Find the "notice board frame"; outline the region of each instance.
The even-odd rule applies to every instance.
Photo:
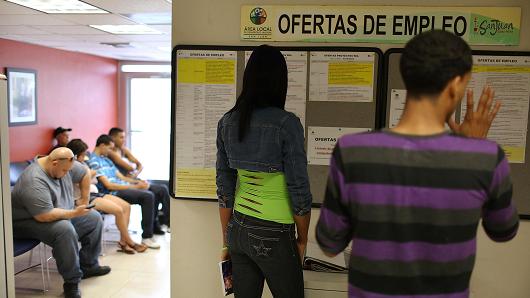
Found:
[[[177,45],[172,49],[171,96],[171,114],[170,173],[169,186],[170,194],[173,199],[212,202],[217,202],[217,199],[209,198],[199,198],[176,196],[175,184],[176,168],[175,152],[176,150],[176,113],[177,81],[177,51],[182,50],[226,51],[233,51],[240,52],[251,51],[258,46],[239,46],[223,45],[219,46],[215,45]],[[351,47],[341,46],[337,47],[319,46],[274,46],[282,51],[304,51],[308,53],[308,60],[310,52],[372,52],[376,54],[376,65],[374,68],[374,99],[370,104],[375,104],[373,119],[372,129],[377,129],[381,128],[380,123],[384,122],[384,119],[380,119],[384,114],[384,104],[381,100],[383,92],[382,84],[383,80],[383,66],[384,62],[383,53],[380,48],[372,47]],[[237,95],[239,95],[242,75],[238,73],[236,76],[237,80],[236,85]],[[308,116],[307,107],[306,108],[306,119],[305,132],[307,137]],[[321,207],[322,203],[318,202],[313,202],[312,207]],[[309,81],[307,81],[307,95],[309,92]],[[310,104],[308,96],[305,103]],[[353,105],[359,103],[349,103]],[[326,176],[323,183],[325,184]]]
[[[525,156],[525,163],[519,164],[511,163],[510,166],[514,190],[516,190],[519,184],[523,186],[521,193],[515,192],[513,197],[521,219],[530,220],[530,182],[526,184],[526,190],[524,184],[520,181],[530,181],[530,149],[529,151],[530,140],[530,116],[529,112],[529,120],[527,124],[527,132]],[[390,76],[390,61],[396,58],[391,58],[392,55],[402,55],[403,48],[390,48],[384,53],[383,72],[383,86],[384,90],[381,99],[381,104],[382,108],[380,120],[380,128],[386,127],[389,120],[390,94],[392,87],[397,86],[395,82],[389,82],[398,75],[401,82],[397,83],[404,89],[404,85],[399,74],[399,67],[391,70],[398,73]],[[504,51],[482,50],[472,50],[472,55],[506,56],[526,56],[530,57],[530,51]],[[525,202],[525,199],[517,200],[517,195],[526,196],[526,205],[520,206],[519,202]],[[460,114],[460,105],[457,109],[456,117],[458,118]],[[475,95],[475,100],[478,100],[479,95]]]

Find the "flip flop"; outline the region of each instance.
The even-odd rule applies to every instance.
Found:
[[[148,247],[142,244],[134,243],[134,245],[132,245],[132,250],[133,248],[136,252],[141,253],[145,252],[146,251]]]
[[[118,242],[118,247],[119,245],[120,249],[116,251],[121,252],[128,254],[135,254],[135,250],[132,248],[127,244],[125,244]]]

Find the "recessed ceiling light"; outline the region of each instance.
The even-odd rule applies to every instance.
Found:
[[[143,25],[89,25],[89,26],[109,33],[116,34],[124,34],[122,35],[131,34],[162,34],[162,33],[147,26]]]
[[[124,72],[157,72],[170,73],[171,71],[171,65],[160,65],[150,64],[146,65],[140,64],[125,64],[121,66],[121,71]]]
[[[9,2],[33,9],[50,14],[102,14],[109,13],[106,11],[78,0],[6,0]]]
[[[124,14],[125,17],[127,17],[135,22],[135,23],[151,25],[171,25],[171,23],[172,17],[171,12],[161,12],[157,13],[142,13]]]

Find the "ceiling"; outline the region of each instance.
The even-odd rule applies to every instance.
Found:
[[[5,1],[0,0],[0,38],[35,44],[58,49],[85,53],[122,60],[133,61],[171,61],[171,0],[82,0],[84,2],[110,12],[106,14],[48,14]],[[89,25],[131,25],[134,24],[145,24],[163,34],[129,35],[117,35],[105,32],[88,26]]]

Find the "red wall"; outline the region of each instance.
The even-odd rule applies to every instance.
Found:
[[[92,149],[98,136],[103,133],[107,133],[109,128],[117,125],[118,61],[113,59],[43,47],[4,39],[0,39],[0,72],[6,73],[5,67],[27,68],[37,70],[37,113],[38,121],[36,125],[9,127],[10,139],[10,161],[20,161],[32,158],[38,154],[47,154],[52,145],[53,131],[56,127],[61,126],[74,129],[70,133],[70,138],[82,138]]]

